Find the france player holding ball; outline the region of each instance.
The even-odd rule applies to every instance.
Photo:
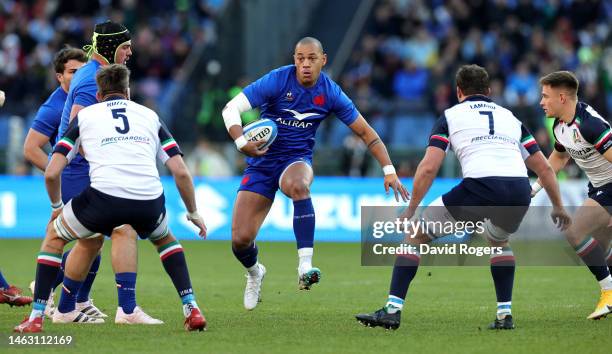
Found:
[[[332,113],[361,138],[383,169],[385,190],[392,188],[398,201],[400,194],[404,201],[408,201],[408,192],[399,180],[383,142],[358,111],[353,103],[336,83],[321,71],[327,60],[321,43],[315,38],[305,37],[296,44],[294,54],[294,65],[283,66],[270,72],[246,87],[243,92],[229,101],[222,112],[227,130],[241,152],[249,156],[233,210],[232,227],[232,248],[235,256],[247,270],[247,282],[244,297],[244,305],[247,310],[253,310],[259,302],[262,282],[267,269],[257,261],[258,249],[254,241],[261,226],[271,207],[278,189],[293,200],[294,210],[293,227],[297,243],[299,261],[298,272],[298,286],[300,290],[307,290],[321,279],[321,271],[312,265],[315,223],[315,214],[310,195],[310,186],[313,182],[312,157],[316,131],[322,121]],[[243,135],[240,114],[256,107],[261,109],[261,118],[270,119],[277,124],[278,133],[273,143],[267,147],[264,140],[250,141]]]

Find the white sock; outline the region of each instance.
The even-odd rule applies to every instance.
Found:
[[[612,290],[612,275],[608,275],[607,277],[599,281],[599,283],[601,287],[602,290]]]
[[[497,302],[497,317],[498,319],[502,319],[506,317],[507,315],[511,315],[511,301],[507,301],[509,302]]]
[[[29,321],[33,321],[36,317],[42,317],[43,315],[44,310],[37,310],[33,309],[31,312],[29,319]]]
[[[390,314],[403,310],[404,300],[398,297],[392,295],[388,295],[388,300],[385,306],[386,310],[387,308],[387,313],[391,313]]]
[[[313,248],[307,248],[309,247],[305,248],[302,248],[298,249],[298,256],[299,260],[298,271],[301,275],[312,268],[312,266]]]
[[[257,262],[252,266],[248,268],[247,269],[248,272],[250,276],[255,276],[259,275],[260,271],[259,263]]]
[[[196,302],[194,301],[189,302],[191,303],[185,304],[183,306],[183,312],[185,317],[188,317],[191,313],[191,309],[194,308],[199,308]]]

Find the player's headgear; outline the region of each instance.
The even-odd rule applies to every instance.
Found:
[[[83,47],[89,58],[94,52],[100,55],[110,64],[114,63],[116,51],[122,45],[130,41],[131,37],[130,33],[126,27],[121,24],[110,21],[96,24],[95,26],[91,45],[87,45]]]

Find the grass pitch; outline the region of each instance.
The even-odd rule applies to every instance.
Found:
[[[294,243],[259,243],[261,261],[268,269],[263,289],[263,302],[253,311],[243,310],[242,302],[245,279],[242,268],[232,255],[229,242],[207,241],[183,241],[197,300],[209,322],[208,332],[188,333],[182,329],[183,319],[179,299],[160,262],[156,251],[148,242],[140,241],[137,295],[139,305],[148,313],[166,322],[160,326],[120,326],[113,323],[117,297],[109,254],[110,244],[105,246],[101,267],[91,294],[96,304],[112,318],[104,325],[55,325],[47,320],[44,326],[47,335],[73,335],[74,345],[67,347],[16,347],[7,345],[7,336],[31,309],[0,306],[0,351],[31,352],[76,352],[131,353],[178,352],[285,353],[290,352],[343,353],[347,352],[412,353],[609,353],[612,346],[612,317],[597,322],[586,320],[599,297],[598,286],[586,267],[517,267],[512,310],[517,328],[513,331],[492,331],[485,329],[495,314],[495,295],[488,267],[422,267],[410,288],[400,330],[392,331],[362,327],[354,319],[353,314],[380,308],[386,299],[391,267],[361,267],[359,244],[317,243],[314,262],[323,272],[322,282],[309,292],[297,291],[297,257]],[[41,240],[20,240],[2,239],[0,243],[0,268],[9,282],[25,288],[34,277],[36,256]]]

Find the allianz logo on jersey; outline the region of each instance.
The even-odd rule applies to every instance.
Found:
[[[122,143],[139,143],[150,144],[150,140],[152,140],[148,137],[142,136],[114,136],[112,137],[105,137],[101,139],[100,146],[103,146],[111,144]]]
[[[314,124],[311,122],[307,122],[303,121],[304,119],[320,115],[321,114],[315,113],[301,113],[297,111],[288,109],[284,109],[282,110],[291,113],[293,119],[294,118],[298,120],[288,119],[282,118],[280,117],[276,119],[276,123],[288,126],[302,128],[309,128]]]

